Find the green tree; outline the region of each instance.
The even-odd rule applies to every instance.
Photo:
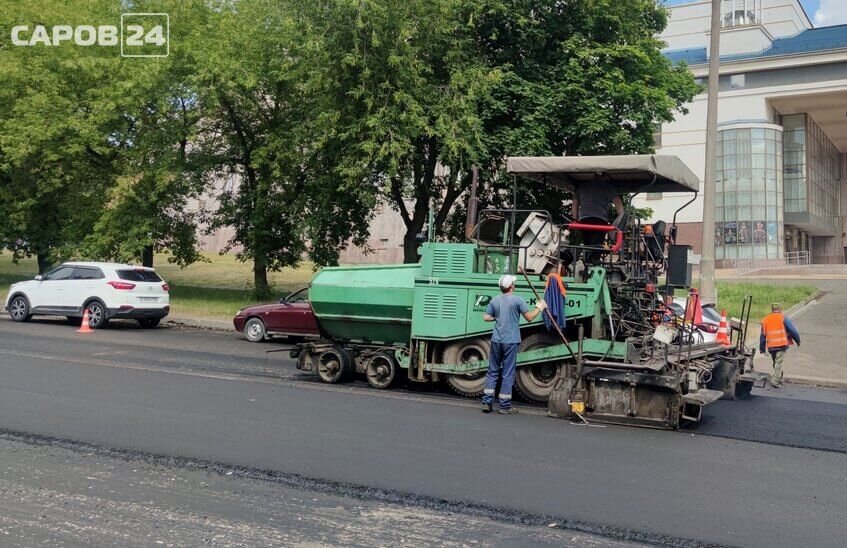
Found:
[[[0,48],[0,71],[4,76],[4,84],[0,88],[0,219],[0,246],[11,250],[15,258],[36,255],[41,272],[53,261],[72,254],[96,222],[107,189],[120,169],[121,152],[127,144],[118,137],[128,123],[122,115],[128,102],[122,93],[122,83],[133,69],[122,63],[120,57],[108,48],[80,47],[13,46],[5,40]],[[52,2],[41,1],[19,4],[4,3],[0,11],[0,17],[6,24],[45,24],[107,24],[119,19],[118,5],[100,0],[92,2],[75,2],[59,6]]]
[[[661,54],[657,35],[666,25],[666,11],[653,0],[590,0],[566,2],[555,0],[447,0],[425,1],[375,0],[361,2],[337,0],[318,12],[327,31],[323,36],[331,128],[330,137],[341,141],[344,157],[338,160],[344,172],[364,179],[361,174],[377,174],[376,187],[388,197],[406,222],[406,262],[415,261],[415,236],[425,225],[429,203],[436,205],[436,225],[441,231],[449,214],[470,184],[469,164],[480,164],[483,204],[511,205],[511,180],[499,175],[505,157],[512,155],[627,154],[652,151],[652,129],[656,122],[669,121],[698,90],[691,76],[684,68],[674,68]],[[569,194],[536,185],[521,185],[518,205],[560,211]],[[410,211],[405,203],[408,197],[415,201]]]
[[[173,93],[174,67],[187,66],[169,59],[122,59],[118,46],[80,46],[67,42],[55,47],[0,45],[0,67],[6,79],[0,93],[0,214],[5,219],[0,228],[0,247],[11,249],[14,257],[36,255],[42,272],[51,262],[74,256],[136,260],[155,246],[169,247],[183,264],[196,258],[193,221],[183,208],[189,188],[179,168],[189,137],[178,93]],[[120,5],[110,1],[77,1],[60,4],[44,1],[13,5],[6,2],[1,9],[3,22],[33,26],[115,24],[120,21]],[[171,2],[167,10],[180,22],[182,5]]]
[[[474,29],[478,51],[491,66],[498,67],[504,76],[483,107],[485,149],[489,152],[486,166],[489,176],[483,179],[493,186],[487,195],[500,197],[500,204],[511,202],[511,178],[497,177],[504,157],[526,155],[568,155],[633,154],[653,152],[653,134],[656,123],[671,122],[677,112],[687,112],[684,106],[700,89],[684,66],[674,67],[661,53],[663,44],[657,37],[667,24],[667,11],[653,0],[588,0],[577,2],[560,2],[549,0],[506,0],[495,2],[485,0],[474,4]],[[547,209],[562,219],[571,213],[564,208],[570,201],[569,193],[535,184],[521,184],[518,207]]]
[[[416,262],[416,235],[425,227],[430,203],[436,208],[436,226],[444,223],[456,198],[464,191],[470,178],[469,168],[475,158],[482,155],[482,124],[478,103],[500,76],[481,63],[479,56],[475,56],[460,2],[453,0],[338,0],[324,3],[310,12],[316,28],[324,29],[320,37],[321,62],[315,64],[323,93],[325,141],[336,143],[333,170],[352,184],[387,199],[402,217],[406,227],[404,242],[406,262]],[[412,209],[407,207],[406,198],[414,198]]]
[[[184,266],[200,259],[197,238],[197,214],[187,209],[188,199],[199,196],[205,184],[195,169],[193,150],[200,113],[196,107],[196,93],[190,85],[196,64],[197,44],[192,40],[196,28],[205,26],[210,9],[200,1],[136,1],[135,11],[170,14],[170,54],[165,58],[135,59],[124,61],[136,68],[125,90],[134,100],[124,114],[127,123],[120,138],[125,144],[121,172],[108,191],[102,213],[85,241],[82,251],[87,256],[122,261],[142,261],[145,266],[153,266],[153,252],[167,250],[170,254],[169,260]]]
[[[222,3],[210,11],[205,25],[196,27],[192,43],[196,64],[188,80],[198,121],[191,159],[192,167],[206,182],[222,177],[236,177],[239,184],[219,195],[220,206],[207,218],[209,230],[230,226],[235,232],[226,249],[234,251],[239,259],[253,262],[254,290],[260,298],[270,294],[266,272],[298,264],[306,254],[318,264],[333,264],[350,237],[362,244],[367,234],[367,221],[374,202],[372,192],[360,200],[361,190],[327,170],[326,161],[335,145],[316,131],[319,113],[315,99],[319,79],[311,75],[315,59],[314,39],[322,30],[311,27],[302,10],[316,9],[307,3],[243,0],[233,4]]]

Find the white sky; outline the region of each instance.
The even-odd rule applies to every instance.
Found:
[[[813,20],[815,27],[828,26],[847,23],[847,0],[820,0],[819,8],[815,12],[813,16]]]

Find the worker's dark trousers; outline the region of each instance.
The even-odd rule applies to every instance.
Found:
[[[583,245],[593,247],[602,247],[607,237],[607,232],[591,231],[581,231]],[[607,220],[596,217],[589,217],[578,220],[581,224],[594,225],[599,225],[604,226],[609,224]],[[584,255],[584,261],[588,264],[592,264],[596,263],[603,253],[592,251],[586,251]]]
[[[511,409],[512,390],[515,379],[516,358],[518,353],[519,343],[508,344],[492,342],[489,363],[483,397],[483,404],[493,404],[498,378],[502,377],[499,395],[499,405],[501,409]]]

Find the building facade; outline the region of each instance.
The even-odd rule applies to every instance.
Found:
[[[723,0],[721,21],[716,182],[715,258],[719,266],[729,266],[739,259],[781,262],[799,252],[807,252],[813,263],[844,263],[847,252],[847,60],[847,25],[815,28],[798,0]],[[704,92],[687,105],[688,113],[663,126],[656,137],[657,153],[678,155],[701,179],[701,194],[694,203],[679,214],[680,240],[694,245],[697,254],[702,247],[702,180],[705,171],[706,97]],[[664,54],[675,63],[684,63],[705,87],[708,74],[711,1],[703,0],[671,7],[668,26],[661,38],[668,44]],[[644,194],[634,199],[635,206],[652,208],[655,219],[668,219],[690,196]]]

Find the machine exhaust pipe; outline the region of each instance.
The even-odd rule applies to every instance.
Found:
[[[472,178],[471,193],[468,201],[466,222],[465,227],[465,236],[466,240],[470,240],[473,236],[473,232],[477,222],[479,199],[477,198],[478,178],[478,168],[475,164],[472,168]]]

